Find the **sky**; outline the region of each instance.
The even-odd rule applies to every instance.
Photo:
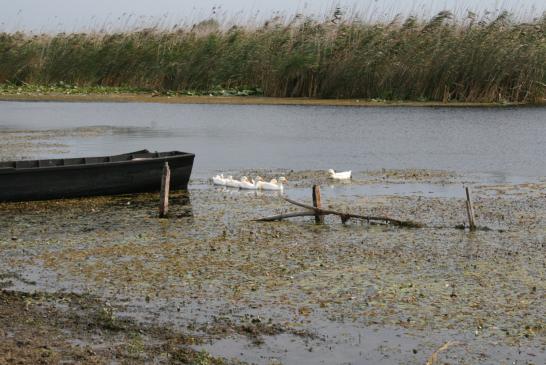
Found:
[[[318,17],[330,14],[336,6],[340,6],[345,12],[352,13],[358,11],[362,16],[374,20],[391,19],[396,13],[429,16],[447,8],[458,15],[466,14],[468,9],[481,14],[486,10],[494,13],[506,9],[521,17],[530,17],[539,16],[546,11],[546,0],[359,0],[197,0],[15,0],[0,0],[0,32],[28,31],[37,32],[62,32],[98,30],[102,29],[117,30],[154,25],[158,24],[166,28],[178,24],[191,24],[207,18],[215,17],[225,23],[240,23],[259,22],[278,14],[288,16],[301,13]]]

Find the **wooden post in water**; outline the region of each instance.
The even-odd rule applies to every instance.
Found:
[[[169,162],[165,162],[163,169],[161,184],[160,198],[159,217],[161,218],[165,217],[168,213],[169,198],[170,178],[170,169],[168,163]]]
[[[320,209],[321,207],[321,201],[320,186],[318,185],[313,185],[312,198],[313,196],[313,206]],[[315,218],[315,223],[319,224],[323,224],[324,222],[324,216],[316,213]]]
[[[470,230],[475,230],[476,228],[475,219],[475,215],[473,205],[472,203],[470,191],[468,187],[465,187],[466,197],[466,205],[468,218],[469,222],[469,226]]]

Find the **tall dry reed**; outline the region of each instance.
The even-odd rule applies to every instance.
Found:
[[[441,12],[431,19],[397,18],[389,23],[367,23],[357,18],[320,21],[298,17],[289,22],[271,20],[260,26],[235,26],[224,30],[213,19],[191,27],[169,31],[149,29],[116,33],[83,33],[47,35],[32,35],[20,33],[0,33],[0,83],[22,83],[48,85],[60,82],[83,86],[120,86],[161,90],[185,91],[192,90],[203,92],[217,88],[258,89],[266,96],[336,98],[370,98],[405,100],[512,102],[535,102],[546,98],[546,15],[529,22],[516,21],[506,12],[492,19],[479,19],[471,13],[464,19],[454,19],[450,12]]]

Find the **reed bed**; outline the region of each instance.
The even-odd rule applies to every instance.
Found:
[[[471,13],[463,19],[445,11],[429,19],[411,17],[394,19],[390,22],[367,22],[357,17],[343,20],[337,13],[332,19],[320,20],[297,16],[289,20],[272,19],[259,26],[254,25],[223,27],[213,19],[191,26],[167,30],[151,28],[119,32],[70,33],[49,34],[0,33],[0,83],[19,85],[63,85],[85,87],[124,87],[165,92],[207,93],[214,91],[221,94],[223,90],[245,90],[244,94],[254,94],[279,97],[347,98],[398,100],[541,103],[546,97],[546,14],[531,21],[517,20],[505,11],[491,20]]]

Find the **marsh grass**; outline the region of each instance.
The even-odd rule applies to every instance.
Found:
[[[367,22],[357,17],[344,18],[338,14],[332,19],[320,20],[297,16],[287,21],[275,18],[260,25],[222,27],[216,20],[208,20],[192,26],[164,30],[153,28],[122,32],[66,33],[37,35],[21,33],[0,33],[0,83],[16,85],[64,85],[84,87],[112,87],[175,92],[206,93],[215,89],[220,96],[226,90],[237,93],[281,97],[344,98],[403,100],[485,102],[541,102],[546,96],[546,15],[527,22],[517,20],[505,12],[491,19],[470,14],[465,18],[454,18],[450,12],[444,11],[429,19],[396,17],[390,22]]]

